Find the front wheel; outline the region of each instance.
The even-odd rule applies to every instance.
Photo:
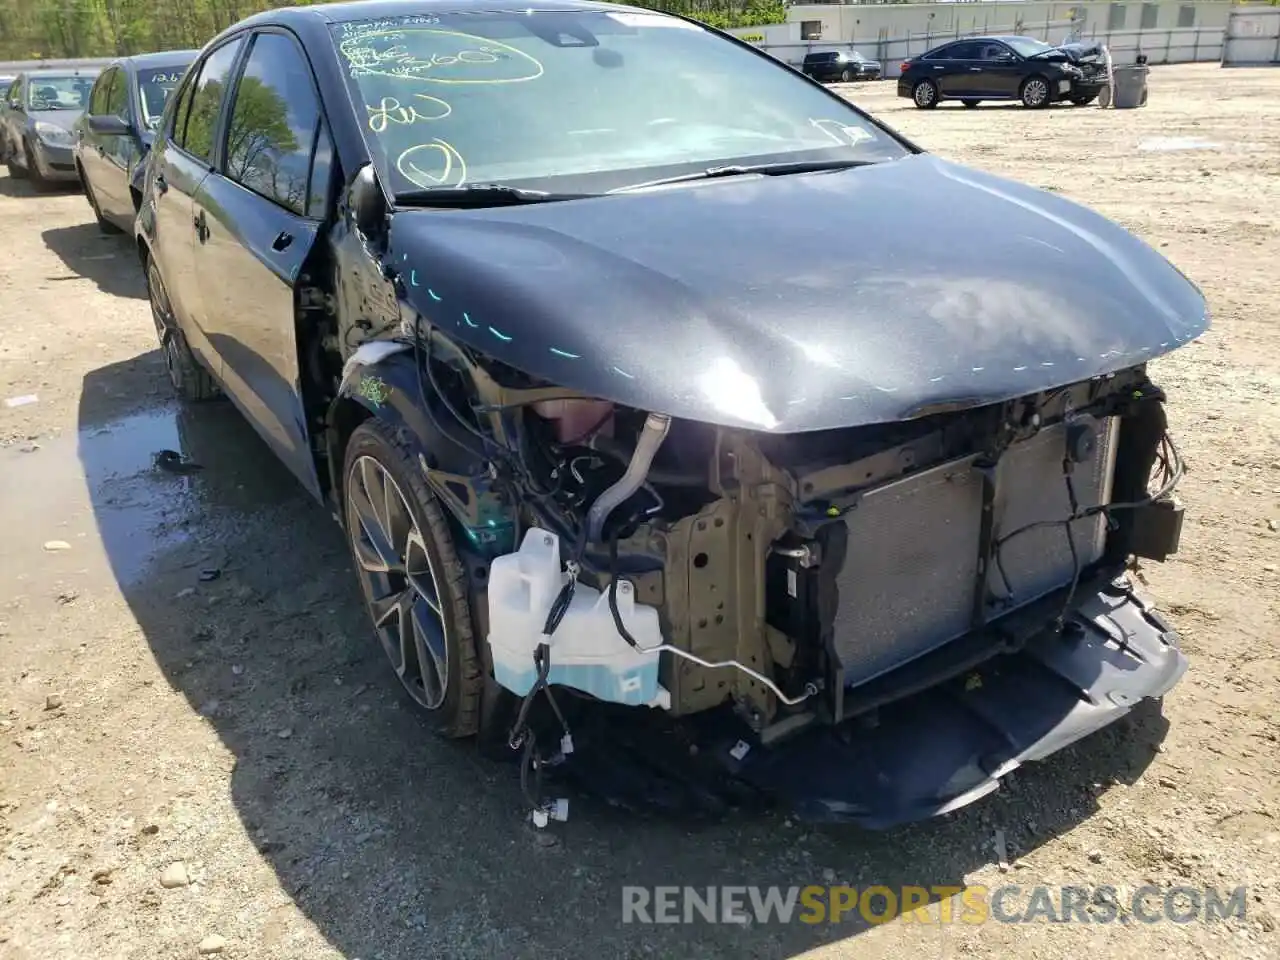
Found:
[[[913,89],[913,101],[916,107],[922,109],[931,109],[937,106],[938,100],[938,90],[935,84],[930,80],[920,80]]]
[[[39,191],[44,191],[49,189],[51,184],[40,172],[35,160],[34,154],[29,144],[24,144],[24,152],[27,174],[34,188]]]
[[[458,558],[445,514],[424,481],[412,441],[403,431],[371,418],[354,430],[344,455],[343,486],[345,525],[356,571],[378,641],[409,697],[432,718],[443,735],[456,738],[473,734],[478,730],[483,682],[467,595],[466,572]]]
[[[840,78],[841,82],[847,83],[851,82],[853,78],[853,73],[847,68],[841,72]]]
[[[1050,102],[1050,91],[1049,82],[1041,76],[1035,75],[1027,79],[1022,85],[1020,96],[1023,105],[1032,109],[1040,109],[1048,106]]]

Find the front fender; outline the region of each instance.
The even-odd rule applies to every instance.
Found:
[[[332,491],[340,495],[345,448],[352,429],[368,416],[404,430],[414,442],[423,476],[472,547],[490,555],[513,550],[516,514],[514,505],[489,470],[487,460],[480,454],[478,441],[468,437],[465,429],[452,423],[452,416],[427,384],[420,383],[416,358],[411,343],[385,340],[365,342],[345,362],[340,387],[328,415],[328,457]]]

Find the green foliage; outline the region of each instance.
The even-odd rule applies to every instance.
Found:
[[[66,57],[101,57],[170,49],[199,48],[219,31],[256,11],[291,4],[295,0],[0,0],[0,60]],[[642,0],[633,4],[690,16],[719,28],[761,25],[786,21],[783,0]]]

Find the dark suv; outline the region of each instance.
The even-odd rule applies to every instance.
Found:
[[[856,52],[821,52],[807,54],[803,60],[802,72],[815,80],[849,82],[856,80],[880,79],[882,68],[879,62],[865,57]]]

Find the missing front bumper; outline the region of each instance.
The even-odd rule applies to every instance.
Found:
[[[753,749],[740,761],[724,759],[733,774],[786,802],[803,819],[857,823],[874,829],[931,817],[966,805],[997,789],[1001,778],[1025,762],[1042,759],[1121,718],[1143,699],[1162,697],[1182,676],[1188,663],[1177,647],[1177,636],[1155,610],[1124,581],[1101,582],[1079,591],[1080,600],[1061,635],[1053,626],[1053,603],[1063,601],[1058,592],[1002,621],[999,637],[978,635],[959,639],[905,668],[916,675],[916,692],[909,692],[911,676],[884,676],[883,705],[874,704],[875,688],[864,691],[862,719],[833,728],[814,729],[772,749]],[[991,656],[993,644],[1001,642],[1018,650]]]

